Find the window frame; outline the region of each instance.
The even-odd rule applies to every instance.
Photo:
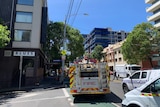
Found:
[[[142,73],[139,72],[137,72],[130,77],[133,79],[139,79],[140,78],[140,74]],[[132,78],[136,75],[139,75],[139,78]]]
[[[160,78],[157,79],[146,87],[140,92],[147,93],[160,93],[160,87],[159,90],[156,90],[156,83],[158,80],[160,85]]]
[[[27,5],[32,6],[34,5],[34,0],[29,0],[32,2],[26,2],[26,0],[17,0],[17,4],[23,5]]]
[[[15,18],[16,22],[17,23],[32,23],[33,19],[33,13],[32,12],[28,12],[18,11],[16,13],[16,20]],[[29,20],[28,22],[29,17],[31,20],[32,21]],[[23,14],[23,17],[26,17],[24,18],[22,18],[22,17]],[[27,20],[27,21],[24,20],[28,19]],[[19,13],[21,14],[18,14]]]
[[[31,40],[31,35],[32,31],[30,30],[19,29],[15,29],[14,32],[14,41],[19,42],[30,42]],[[27,40],[23,40],[23,32],[25,31],[29,32],[28,31],[30,32],[29,39]],[[22,31],[22,35],[16,35],[16,32],[17,31]],[[19,38],[20,36],[21,40],[16,39],[16,37],[17,36],[19,36],[17,38]],[[18,33],[17,32],[17,34],[18,34]]]
[[[143,78],[141,79],[147,78],[147,72],[142,72],[141,78]],[[144,76],[145,76],[145,77],[144,78]]]

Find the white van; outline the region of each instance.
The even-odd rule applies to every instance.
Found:
[[[139,87],[135,89],[130,91],[124,95],[124,98],[122,102],[122,107],[160,107],[160,76],[155,76],[154,78],[146,82],[146,83]]]
[[[130,75],[136,71],[141,69],[141,66],[139,65],[134,64],[130,65],[126,64],[128,65],[125,64],[121,64],[123,65],[115,65],[115,68],[116,74],[118,77],[122,77],[122,78],[130,76]]]
[[[156,69],[154,70],[140,70],[135,72],[130,76],[128,78],[124,78],[122,81],[122,88],[124,92],[125,93],[135,88],[139,87],[148,81],[152,79],[158,75],[160,75],[160,69]]]

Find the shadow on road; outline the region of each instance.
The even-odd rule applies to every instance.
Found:
[[[19,87],[14,88],[4,89],[2,90],[1,88],[0,93],[0,105],[2,105],[8,102],[10,99],[19,97],[20,96],[24,93],[36,91],[50,90],[62,88],[64,87],[63,85],[59,83],[60,82],[55,80],[51,77],[47,77],[49,78],[46,78],[39,84],[38,85],[25,87],[21,87],[21,89],[17,88]]]
[[[2,105],[8,102],[7,100],[10,99],[15,98],[21,95],[20,93],[10,92],[6,92],[8,93],[4,93],[2,94],[1,92],[0,99],[0,105]]]
[[[110,94],[102,95],[79,95],[74,98],[74,103],[92,103],[90,104],[103,103],[101,102],[106,103],[121,103],[122,101],[122,99],[120,98],[115,94],[111,92]]]

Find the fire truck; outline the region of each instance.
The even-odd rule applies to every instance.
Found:
[[[110,93],[109,80],[110,82],[109,66],[108,68],[107,63],[101,62],[103,63],[84,63],[72,64],[69,69],[70,87],[70,93],[73,97],[74,96],[82,94],[105,94]]]

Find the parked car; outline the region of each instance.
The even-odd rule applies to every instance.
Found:
[[[155,76],[160,75],[160,69],[153,69],[151,70],[140,70],[135,72],[130,76],[128,78],[124,78],[122,82],[122,88],[124,92],[125,93],[135,88],[139,87],[148,81],[154,78]]]
[[[124,99],[122,101],[122,107],[160,107],[160,75],[155,76],[153,79],[152,79],[146,82],[146,83],[139,87],[128,92],[124,95]]]

